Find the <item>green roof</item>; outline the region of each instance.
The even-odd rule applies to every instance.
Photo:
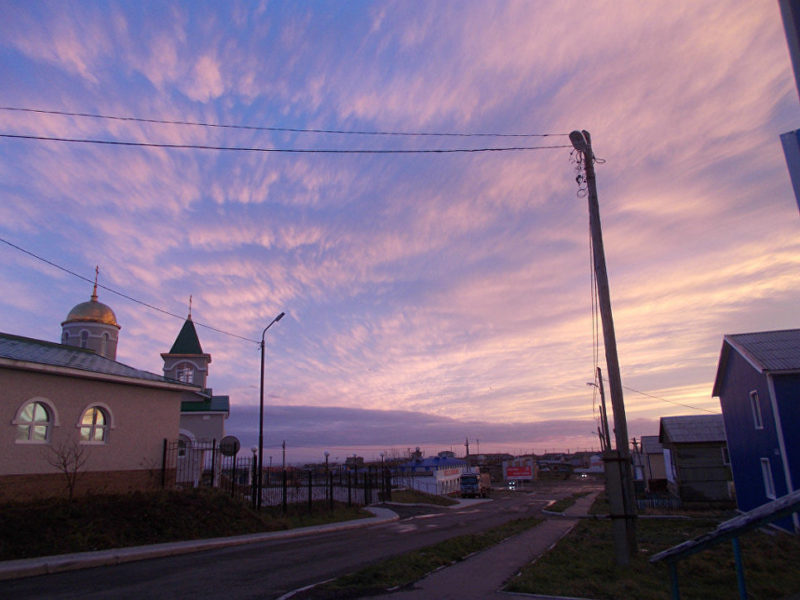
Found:
[[[204,354],[194,325],[190,317],[185,322],[174,343],[168,354],[179,354],[200,355]]]
[[[229,396],[213,396],[210,398],[205,399],[202,401],[183,401],[181,404],[181,412],[185,413],[196,412],[229,412]]]

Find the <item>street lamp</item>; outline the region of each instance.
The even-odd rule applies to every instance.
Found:
[[[252,465],[252,491],[253,489],[252,498],[252,506],[256,506],[257,501],[256,494],[256,483],[257,475],[256,471],[257,467],[257,463],[256,454],[258,450],[256,446],[252,446],[251,451],[253,456]]]
[[[261,349],[260,395],[259,431],[258,456],[258,468],[257,487],[258,491],[257,502],[257,510],[261,510],[262,500],[263,453],[263,424],[264,402],[264,375],[265,353],[265,336],[268,329],[274,324],[279,321],[284,317],[285,313],[283,312],[276,316],[262,332],[260,345]]]
[[[380,455],[381,461],[381,475],[380,473],[381,481],[381,493],[382,497],[381,500],[384,501],[386,500],[386,481],[385,458],[385,453],[381,451]]]

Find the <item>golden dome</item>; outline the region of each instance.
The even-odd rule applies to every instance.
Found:
[[[120,328],[112,309],[106,305],[97,301],[97,296],[93,294],[91,300],[77,305],[71,310],[62,325],[72,322],[89,322],[100,323],[114,326]]]

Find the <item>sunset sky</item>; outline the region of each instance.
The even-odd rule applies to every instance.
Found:
[[[659,416],[720,412],[711,392],[723,334],[799,327],[800,220],[778,135],[800,127],[800,107],[777,2],[499,1],[295,2],[0,2],[0,135],[283,150],[412,150],[535,147],[539,149],[462,153],[301,153],[120,146],[0,137],[0,331],[57,342],[68,310],[91,295],[91,284],[9,245],[16,246],[90,280],[99,264],[100,284],[140,302],[100,289],[99,299],[113,308],[121,327],[117,359],[158,374],[191,304],[203,349],[213,356],[208,382],[217,394],[231,395],[229,430],[247,447],[256,442],[261,330],[282,310],[287,316],[267,333],[265,444],[275,457],[285,439],[291,461],[311,460],[329,448],[334,457],[421,446],[428,453],[480,443],[480,452],[597,448],[593,330],[587,205],[579,191],[567,136],[572,129],[589,130],[596,154],[600,207],[630,436],[657,433]],[[387,135],[319,132],[551,134],[546,137]],[[10,107],[174,122],[170,124],[19,111]],[[207,127],[174,121],[251,127]]]

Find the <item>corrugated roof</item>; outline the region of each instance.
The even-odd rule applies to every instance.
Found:
[[[726,441],[723,418],[721,414],[712,415],[661,417],[659,441],[663,444],[668,440],[674,443],[697,443]]]
[[[89,372],[170,384],[180,384],[178,382],[153,373],[136,369],[97,354],[91,350],[13,335],[5,333],[0,333],[0,358],[66,368],[76,369]],[[195,386],[187,386],[187,390],[192,390]]]
[[[730,351],[734,350],[743,357],[757,370],[762,373],[791,373],[800,371],[800,329],[784,330],[724,335],[724,337],[712,393],[714,397],[719,397],[722,392],[722,385],[727,368]]]
[[[725,335],[724,339],[732,346],[752,362],[756,364],[763,371],[785,371],[800,370],[800,329],[785,330]]]
[[[659,436],[642,436],[641,439],[642,447],[642,451],[647,454],[651,454],[662,453],[663,449],[662,445],[659,441]]]

